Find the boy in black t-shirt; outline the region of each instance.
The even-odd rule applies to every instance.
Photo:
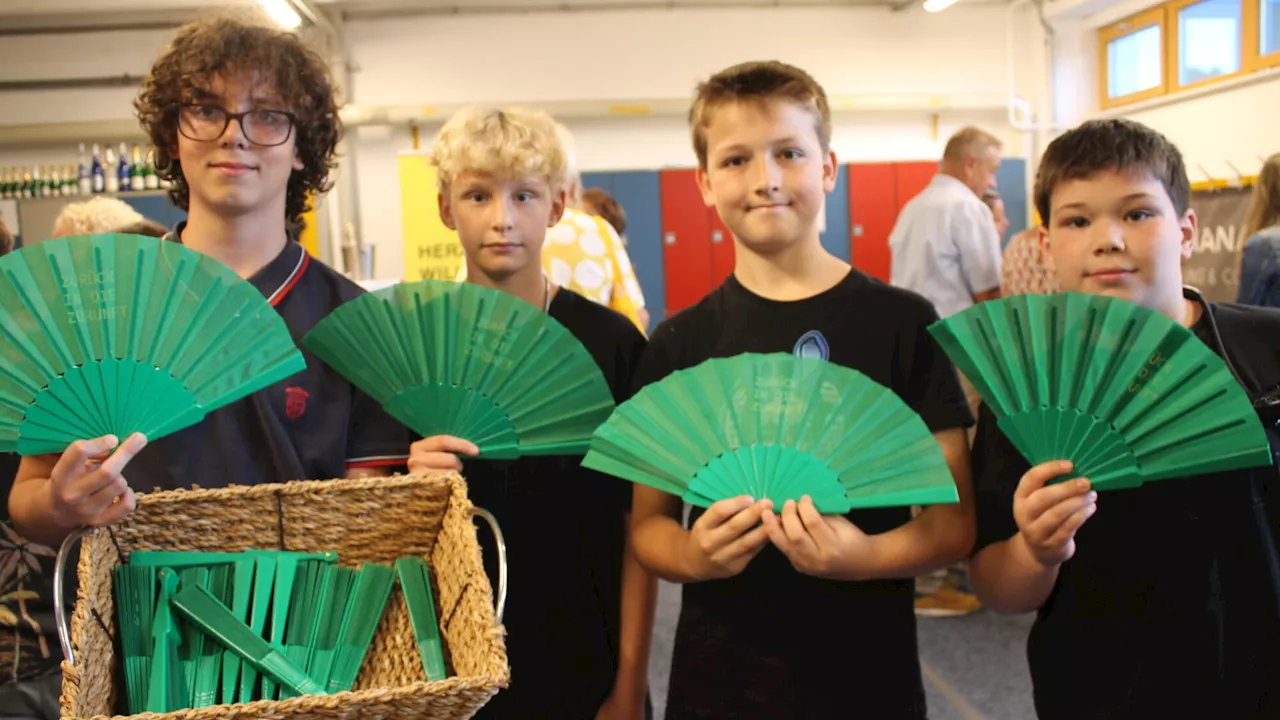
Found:
[[[303,216],[309,194],[324,191],[341,127],[328,68],[322,58],[290,32],[215,18],[182,27],[154,65],[135,104],[140,118],[158,152],[157,166],[174,183],[169,195],[189,216],[169,237],[220,261],[258,288],[278,311],[296,342],[331,311],[364,290],[311,257],[286,231]],[[304,349],[307,369],[213,412],[197,424],[162,438],[87,438],[71,445],[62,455],[24,457],[9,502],[14,532],[48,548],[21,545],[10,553],[45,555],[77,527],[109,525],[134,510],[134,493],[197,486],[205,488],[366,475],[404,466],[410,439],[408,430],[339,374]],[[17,667],[46,644],[56,658],[58,647],[52,612],[50,562],[46,555],[29,583],[39,583],[39,600],[27,600],[17,630],[22,640]],[[39,717],[57,704],[57,660],[43,679],[44,706],[36,707],[30,692],[14,690],[14,701],[33,705],[18,715]],[[0,695],[0,715],[11,706],[8,696]]]
[[[1084,477],[1046,486],[1047,481],[1071,473],[1071,463],[1057,460],[1031,468],[997,426],[993,413],[983,406],[974,451],[978,521],[977,551],[971,562],[971,582],[985,605],[999,612],[1038,612],[1027,648],[1037,710],[1041,719],[1280,718],[1280,563],[1277,559],[1275,516],[1276,467],[1160,481],[1098,497]],[[1034,195],[1062,290],[1113,296],[1150,308],[1184,325],[1228,363],[1269,429],[1274,429],[1280,380],[1280,312],[1231,304],[1210,304],[1182,283],[1181,262],[1192,253],[1197,227],[1181,153],[1166,138],[1136,122],[1116,120],[1091,121],[1057,138],[1047,148],[1038,173]]]
[[[582,456],[525,457],[514,461],[467,461],[465,473],[470,499],[496,516],[506,540],[511,591],[503,623],[512,675],[510,688],[500,691],[476,716],[483,719],[572,720],[645,718],[648,661],[656,601],[656,581],[635,562],[625,540],[632,485],[581,467]],[[625,316],[551,283],[542,271],[541,251],[547,228],[556,225],[565,207],[566,156],[552,119],[540,111],[471,109],[460,112],[441,129],[431,160],[438,168],[439,205],[442,221],[458,233],[466,257],[468,282],[498,289],[541,308],[573,334],[592,355],[619,403],[626,400],[645,339]],[[464,470],[457,454],[476,455],[477,448],[463,437],[435,436],[413,443],[409,471]],[[480,533],[486,568],[496,587],[497,569],[491,536]]]
[[[964,558],[974,539],[966,429],[973,420],[950,362],[926,330],[938,318],[930,303],[916,294],[880,283],[827,253],[820,244],[817,221],[824,195],[835,187],[836,160],[829,148],[830,116],[824,90],[804,71],[775,61],[729,67],[700,86],[690,116],[701,191],[735,236],[735,273],[698,304],[663,322],[655,331],[640,367],[640,385],[708,360],[746,353],[792,352],[852,367],[897,393],[935,433],[956,480],[960,504],[930,507],[913,520],[908,507],[855,511],[845,516],[820,516],[808,498],[778,509],[749,497],[721,500],[704,511],[694,507],[689,530],[681,524],[681,498],[638,484],[632,538],[640,561],[658,576],[684,584],[682,609],[676,636],[666,717],[812,720],[857,717],[898,720],[926,718],[913,611],[913,577]]]

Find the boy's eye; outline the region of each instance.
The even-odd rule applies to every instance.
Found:
[[[795,160],[800,158],[804,155],[799,150],[793,149],[789,149],[781,152],[779,155],[782,159],[789,160]]]
[[[723,160],[721,163],[721,167],[735,167],[744,163],[746,159],[741,156],[733,156]]]
[[[1141,209],[1139,210],[1132,210],[1126,214],[1125,219],[1131,221],[1140,221],[1154,217],[1154,214],[1148,210]]]
[[[1063,227],[1076,228],[1083,228],[1088,226],[1088,221],[1082,217],[1071,217],[1063,220],[1061,224]]]
[[[526,192],[517,193],[516,198],[519,202],[528,202],[532,201],[535,197],[534,193]]]
[[[464,196],[466,200],[470,202],[477,203],[483,202],[485,198],[484,194],[480,193],[469,193]]]

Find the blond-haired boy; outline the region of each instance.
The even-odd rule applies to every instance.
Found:
[[[961,503],[928,508],[913,520],[908,507],[853,512],[845,516],[820,516],[808,498],[777,508],[749,497],[722,500],[704,511],[694,508],[688,530],[681,523],[681,499],[640,485],[636,490],[633,541],[640,561],[659,577],[686,583],[675,646],[667,711],[668,720],[720,717],[776,720],[863,717],[891,720],[926,717],[913,614],[913,577],[965,557],[974,537],[965,428],[973,422],[952,366],[926,330],[938,318],[931,304],[919,295],[879,283],[823,250],[817,224],[824,194],[834,189],[837,162],[830,148],[831,116],[823,88],[803,70],[776,62],[756,62],[730,67],[700,85],[690,115],[698,179],[706,205],[715,207],[735,238],[735,273],[704,300],[661,324],[654,332],[638,373],[643,384],[706,360],[746,353],[793,352],[855,368],[901,395],[935,433],[955,477]]]
[[[507,543],[512,593],[505,620],[512,684],[480,711],[479,718],[641,718],[647,710],[647,669],[657,584],[632,558],[625,538],[632,491],[628,483],[581,468],[581,457],[530,457],[512,461],[467,461],[465,472],[472,500],[497,515]],[[553,120],[544,113],[517,109],[467,108],[448,120],[437,137],[431,160],[438,169],[438,201],[442,221],[457,233],[465,251],[468,282],[507,292],[542,309],[572,332],[592,354],[619,402],[626,399],[645,339],[624,316],[552,283],[542,271],[541,252],[545,233],[562,215],[565,203],[566,157]],[[476,455],[477,448],[465,438],[435,436],[414,443],[409,462],[410,472],[464,468],[457,454]],[[484,554],[491,579],[497,575],[493,548],[486,545]]]

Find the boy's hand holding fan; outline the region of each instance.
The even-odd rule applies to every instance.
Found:
[[[877,546],[875,538],[864,533],[843,515],[821,515],[807,494],[798,502],[788,499],[779,514],[766,513],[762,522],[769,538],[787,557],[798,572],[817,577],[850,581],[867,579],[875,577]]]
[[[1052,484],[1048,483],[1071,472],[1072,464],[1067,461],[1051,461],[1034,467],[1023,476],[1014,495],[1014,515],[1020,533],[1014,542],[1021,542],[1037,563],[1046,568],[1054,567],[1070,559],[1075,551],[1075,534],[1096,511],[1097,492],[1091,489],[1089,481],[1083,478]]]
[[[754,557],[768,544],[769,538],[767,527],[761,523],[763,517],[771,514],[773,503],[767,499],[757,501],[749,495],[718,500],[707,509],[690,528],[686,549],[689,555],[689,564],[696,569],[694,575],[703,580],[730,578],[741,573]]]
[[[139,434],[134,434],[121,443],[112,435],[72,443],[57,461],[50,476],[50,489],[54,516],[62,520],[68,529],[83,526],[97,527],[111,524],[131,513],[137,503],[134,494],[122,474],[126,465],[146,444],[146,438]]]

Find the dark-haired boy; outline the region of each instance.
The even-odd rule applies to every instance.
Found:
[[[1044,720],[1183,718],[1280,718],[1280,575],[1274,519],[1276,467],[1167,480],[1098,496],[1083,477],[1049,485],[1051,479],[1070,475],[1071,464],[1060,460],[1030,468],[983,406],[974,451],[978,520],[978,549],[971,562],[971,582],[985,606],[1002,613],[1038,612],[1027,648],[1038,716]],[[1197,228],[1181,153],[1164,137],[1139,123],[1118,119],[1088,122],[1052,141],[1041,162],[1034,195],[1062,290],[1107,295],[1150,308],[1187,327],[1228,362],[1270,431],[1279,417],[1275,400],[1280,384],[1280,311],[1208,302],[1182,283],[1181,262],[1191,254]]]

